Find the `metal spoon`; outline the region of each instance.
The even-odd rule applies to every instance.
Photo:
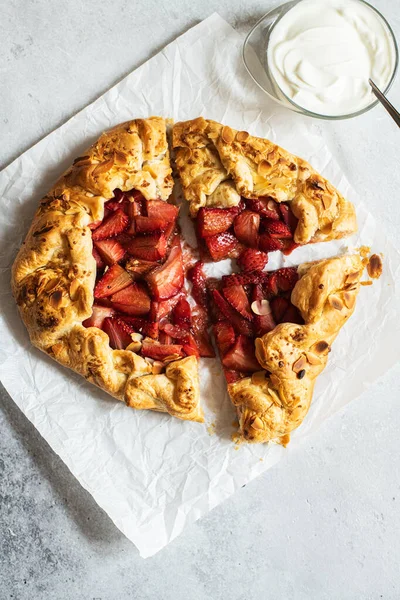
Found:
[[[400,114],[388,100],[376,85],[370,78],[369,83],[371,87],[374,94],[384,107],[391,116],[398,126],[400,127]]]

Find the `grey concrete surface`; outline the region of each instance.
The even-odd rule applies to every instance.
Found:
[[[144,560],[79,484],[2,389],[0,421],[0,599],[28,600],[223,600],[281,599],[310,600],[395,600],[400,598],[400,491],[399,430],[400,366],[396,367],[348,408],[329,420],[320,431],[292,453],[290,446],[283,462],[192,526],[155,557]],[[0,169],[185,30],[216,10],[243,34],[276,2],[253,0],[160,1],[98,0],[0,0]],[[400,207],[400,132],[380,107],[353,121],[318,124],[347,175],[394,242],[400,245]],[[387,16],[400,40],[400,2],[391,0],[373,0],[373,4]],[[400,78],[389,95],[400,106]]]

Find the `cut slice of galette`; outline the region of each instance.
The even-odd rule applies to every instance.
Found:
[[[237,410],[241,436],[248,442],[277,442],[286,445],[289,441],[291,432],[301,424],[311,404],[315,380],[326,366],[332,343],[354,310],[364,265],[358,254],[340,257],[303,264],[296,268],[285,268],[268,272],[254,271],[223,276],[221,280],[208,281],[208,291],[214,323],[213,329],[228,386],[229,395]],[[194,281],[194,293],[199,297],[202,284],[198,274]]]
[[[103,134],[95,144],[79,157],[42,200],[25,241],[13,265],[12,278],[13,293],[33,344],[63,365],[69,367],[131,407],[166,412],[182,419],[203,421],[203,414],[200,404],[197,356],[214,354],[206,336],[204,314],[192,314],[184,289],[184,263],[177,225],[178,207],[167,202],[173,186],[164,118],[152,117],[126,122]]]
[[[173,144],[177,169],[179,174],[185,199],[189,202],[191,216],[195,218],[201,254],[217,261],[227,258],[238,258],[241,267],[246,271],[255,264],[266,264],[269,252],[280,250],[287,255],[299,245],[336,239],[351,235],[357,228],[355,208],[324,178],[305,161],[266,139],[251,136],[245,131],[237,131],[216,122],[200,118],[175,124],[173,130]]]

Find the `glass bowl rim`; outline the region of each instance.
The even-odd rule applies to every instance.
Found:
[[[259,19],[246,36],[242,49],[242,59],[247,71],[255,83],[273,100],[282,106],[293,110],[306,116],[326,120],[343,120],[359,116],[367,112],[379,104],[379,100],[375,99],[373,102],[359,110],[351,113],[340,115],[329,115],[313,112],[297,104],[286,95],[274,79],[274,83],[290,106],[283,101],[271,94],[256,78],[252,73],[246,62],[245,53],[247,46],[250,45],[250,38],[258,26],[272,13],[288,4],[293,4],[292,8],[304,0],[298,0],[292,1],[290,0],[274,7]],[[392,86],[396,76],[399,64],[399,48],[392,28],[384,16],[373,6],[365,0],[353,0],[368,7],[377,14],[387,28],[393,43],[395,55],[395,60],[392,74],[387,85],[382,93],[386,95]],[[272,28],[283,18],[288,11],[278,16],[274,22]]]

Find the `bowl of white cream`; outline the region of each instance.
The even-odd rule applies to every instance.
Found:
[[[296,111],[310,116],[327,119],[339,119],[352,117],[363,113],[378,104],[368,82],[370,77],[385,94],[395,78],[398,61],[398,49],[392,29],[382,15],[373,7],[363,0],[296,0],[277,7],[261,19],[246,38],[243,51],[243,57],[247,70],[259,86],[274,100]]]

